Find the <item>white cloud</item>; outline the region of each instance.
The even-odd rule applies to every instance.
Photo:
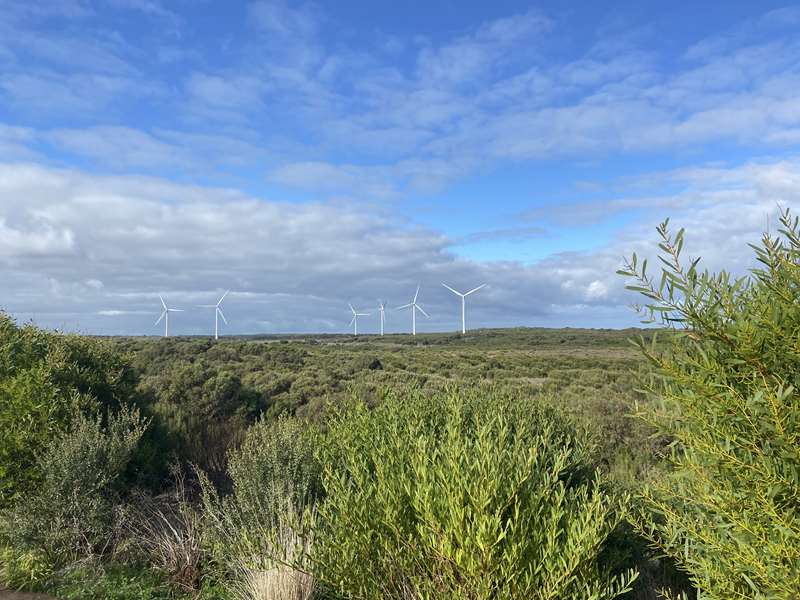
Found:
[[[292,6],[282,0],[259,0],[250,4],[249,13],[255,24],[269,34],[278,36],[282,38],[310,38],[316,33],[321,17],[319,9],[313,4],[309,3]]]
[[[0,56],[9,56],[0,94],[14,111],[27,116],[79,115],[86,125],[64,126],[48,139],[99,164],[160,174],[190,167],[222,177],[257,159],[274,178],[307,190],[332,187],[310,171],[328,168],[337,192],[352,197],[392,197],[415,190],[435,191],[478,170],[512,162],[560,158],[598,159],[610,155],[702,148],[711,143],[787,148],[800,140],[800,108],[795,98],[800,82],[800,44],[790,29],[796,10],[766,13],[760,23],[750,22],[693,44],[676,57],[659,56],[646,34],[626,35],[598,26],[596,42],[587,51],[569,58],[553,49],[570,22],[532,11],[480,23],[437,40],[404,38],[390,45],[404,52],[370,52],[342,29],[335,13],[313,3],[290,4],[279,0],[251,2],[245,15],[253,25],[242,38],[222,35],[209,48],[177,47],[170,34],[156,32],[146,42],[155,55],[193,56],[194,64],[177,86],[171,65],[162,72],[144,59],[141,40],[128,39],[123,33],[91,27],[78,37],[70,27],[44,33],[37,26],[63,12],[59,18],[93,23],[95,5],[77,3],[70,9],[48,4],[37,10],[17,2],[0,21]],[[37,158],[29,140],[10,140],[0,132],[0,155]],[[160,114],[162,126],[133,128],[126,116],[131,112]],[[112,0],[144,13],[159,14],[164,6],[152,0]],[[219,151],[186,149],[216,137],[225,145]]]
[[[178,185],[154,178],[97,176],[30,165],[0,165],[0,205],[3,217],[0,240],[0,275],[7,284],[3,305],[18,316],[34,315],[41,324],[64,327],[79,320],[83,331],[149,333],[157,313],[159,292],[180,309],[210,302],[226,289],[235,290],[228,300],[232,331],[307,331],[331,325],[330,330],[347,330],[347,302],[369,308],[378,296],[401,304],[420,281],[422,302],[433,318],[420,326],[429,329],[454,328],[458,316],[441,280],[459,288],[487,282],[492,286],[473,303],[471,318],[474,325],[630,325],[637,321],[626,307],[633,299],[614,272],[631,251],[651,256],[655,247],[654,225],[665,216],[672,216],[675,227],[687,227],[687,256],[701,255],[709,268],[729,267],[742,274],[753,262],[747,243],[757,240],[776,204],[800,207],[800,160],[772,161],[729,167],[713,167],[652,174],[647,185],[658,187],[665,181],[682,181],[686,189],[673,197],[665,197],[655,213],[644,196],[629,196],[626,210],[644,210],[607,244],[592,251],[557,254],[530,265],[513,260],[483,262],[460,258],[449,249],[458,241],[360,206],[338,202],[295,204],[255,199],[234,190]],[[206,315],[191,310],[175,319],[176,332],[201,333],[207,330]],[[405,315],[391,314],[391,329],[406,329]],[[118,311],[113,321],[92,319],[102,311]]]
[[[25,257],[36,256],[73,255],[75,248],[75,242],[73,232],[67,228],[57,228],[45,223],[33,224],[28,228],[9,226],[4,219],[0,219],[0,256],[9,259],[20,259]]]
[[[77,114],[92,115],[114,103],[159,96],[160,92],[155,86],[128,78],[111,75],[88,73],[63,74],[55,71],[40,70],[35,72],[8,73],[0,82],[0,93],[8,98],[10,104],[24,114],[51,115]]]
[[[262,102],[260,98],[264,85],[258,79],[251,77],[227,77],[194,72],[189,78],[186,84],[188,94],[195,100],[212,108],[228,109],[255,108]]]
[[[132,128],[115,126],[102,126],[82,129],[61,129],[48,132],[45,137],[52,143],[70,152],[92,158],[98,162],[118,167],[147,167],[159,169],[172,166],[185,167],[191,162],[183,148],[162,141],[149,134]]]

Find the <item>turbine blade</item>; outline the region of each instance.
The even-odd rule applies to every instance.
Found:
[[[415,304],[415,307],[421,311],[427,318],[431,318],[430,317],[424,310],[421,306]]]
[[[159,297],[161,301],[162,305],[165,310],[167,309],[167,306],[162,296],[160,294]]]
[[[357,315],[355,314],[354,314],[349,324],[350,325],[352,325],[356,319]]]
[[[228,323],[223,312],[222,311],[218,306],[217,309],[217,310],[220,316],[223,320],[226,325],[228,324]]]
[[[357,316],[370,316],[370,313],[356,313]]]
[[[412,303],[408,303],[410,304],[403,305],[399,307],[398,307],[394,310],[399,310],[407,308],[412,306],[414,304]]]
[[[225,298],[230,292],[230,290],[227,290],[219,300],[216,306],[220,306]]]
[[[184,312],[184,310],[182,309],[175,309],[169,308],[171,309],[167,309],[169,313],[170,312]]]
[[[412,302],[412,303],[416,303],[417,298],[420,290],[420,284],[418,284],[418,286]]]
[[[154,326],[159,324],[163,319],[165,316],[167,311],[163,311],[157,321],[155,322]]]
[[[356,312],[354,308],[351,303],[348,303],[348,305],[352,313],[355,314]]]
[[[457,295],[462,296],[466,295],[467,294],[462,294],[444,283],[442,283],[443,286],[452,292]]]
[[[467,296],[481,289],[487,285],[485,283],[465,293],[464,296]]]

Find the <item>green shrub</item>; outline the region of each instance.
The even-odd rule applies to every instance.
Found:
[[[227,450],[237,445],[248,426],[265,407],[265,402],[259,393],[243,384],[239,375],[230,371],[222,364],[209,363],[204,354],[206,344],[194,343],[188,348],[196,353],[167,364],[158,364],[162,368],[142,379],[140,391],[152,399],[152,412],[169,440],[178,459],[187,464],[192,464],[213,475],[215,479],[225,475]],[[146,371],[152,370],[152,365],[144,365]]]
[[[266,510],[271,513],[285,510],[287,501],[291,501],[297,508],[313,502],[319,492],[319,466],[314,456],[315,444],[313,430],[306,421],[283,415],[272,421],[260,420],[250,427],[241,446],[229,453],[229,472],[233,486],[234,497],[241,509],[250,512]]]
[[[170,584],[166,576],[160,572],[132,565],[112,564],[104,566],[97,564],[72,568],[56,580],[45,590],[63,600],[198,600],[203,597],[218,600],[222,597],[217,593],[210,595],[185,594],[182,590]]]
[[[319,505],[312,551],[316,576],[334,591],[351,598],[489,599],[613,598],[627,590],[635,575],[631,572],[615,576],[602,571],[597,559],[606,538],[624,515],[624,503],[611,498],[589,463],[590,451],[581,434],[564,418],[543,406],[498,392],[450,391],[427,393],[417,390],[389,394],[377,408],[369,409],[361,403],[351,403],[332,417],[320,456],[325,499]]]
[[[687,266],[682,262],[683,230],[672,238],[666,221],[658,227],[664,270],[654,279],[634,254],[621,274],[636,280],[629,288],[644,295],[649,301],[643,309],[650,320],[658,316],[677,331],[666,347],[641,342],[641,349],[656,369],[645,385],[658,402],[640,411],[643,418],[674,440],[671,477],[656,481],[643,497],[652,513],[639,524],[644,534],[686,570],[703,598],[726,600],[741,598],[787,599],[800,597],[800,339],[800,235],[797,221],[785,212],[779,239],[765,235],[760,246],[753,246],[760,265],[750,276],[736,279],[728,273],[699,272],[696,260]]]
[[[137,382],[131,367],[109,345],[93,339],[47,333],[33,326],[17,327],[9,317],[0,312],[0,509],[39,484],[42,474],[35,469],[36,458],[53,438],[65,430],[77,412],[91,413],[117,409],[131,400]]]
[[[118,491],[115,484],[125,469],[146,426],[141,420],[137,411],[124,409],[109,417],[107,427],[99,419],[80,416],[74,421],[69,431],[54,439],[37,462],[37,468],[42,474],[41,484],[0,515],[0,543],[20,551],[29,550],[42,554],[51,566],[61,566],[79,558],[102,552],[111,542],[114,506]]]
[[[229,451],[229,470],[233,493],[221,499],[207,478],[201,478],[207,528],[206,543],[217,577],[225,582],[224,587],[236,598],[274,597],[269,593],[285,593],[276,597],[305,598],[314,587],[313,578],[291,567],[308,568],[309,539],[302,536],[313,520],[313,504],[319,493],[319,467],[314,456],[315,431],[305,421],[284,415],[273,421],[258,420],[248,431],[240,448]]]

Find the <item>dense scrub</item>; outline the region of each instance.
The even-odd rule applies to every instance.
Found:
[[[120,354],[108,345],[88,338],[47,333],[32,326],[20,327],[0,312],[0,508],[37,486],[43,477],[41,469],[37,468],[37,455],[45,450],[50,441],[68,428],[77,414],[101,415],[110,410],[118,410],[124,403],[135,401],[136,373]]]
[[[357,342],[348,337],[324,340],[298,339],[287,343],[232,339],[216,343],[198,339],[96,341],[13,328],[13,332],[40,335],[53,344],[85,344],[100,356],[113,358],[109,371],[124,374],[125,387],[112,401],[98,400],[87,386],[84,403],[47,418],[50,430],[29,466],[46,478],[47,457],[68,442],[77,423],[96,422],[96,431],[108,436],[109,421],[126,404],[139,406],[148,427],[133,453],[146,455],[123,473],[113,469],[99,486],[87,480],[79,470],[58,469],[60,485],[87,502],[86,520],[75,519],[92,541],[81,546],[56,536],[47,541],[31,533],[25,541],[7,531],[4,541],[5,582],[30,588],[76,589],[80,580],[126,572],[142,597],[166,597],[186,588],[217,586],[214,593],[248,598],[264,587],[306,585],[310,581],[297,575],[297,563],[307,559],[311,547],[301,533],[316,520],[316,508],[309,517],[308,508],[323,497],[320,435],[329,428],[329,408],[359,402],[366,406],[379,406],[386,391],[417,390],[409,398],[434,396],[447,387],[480,388],[488,398],[499,392],[526,400],[536,397],[584,423],[599,450],[592,459],[607,472],[619,463],[621,479],[629,482],[648,469],[653,449],[644,429],[619,416],[629,410],[635,395],[629,374],[640,362],[619,332],[485,331],[463,339],[448,335],[426,336],[413,346],[399,336]],[[179,496],[158,497],[169,460],[208,474],[206,503],[200,508],[191,489]],[[8,523],[38,504],[36,493],[25,493],[30,501],[4,513]],[[84,457],[99,456],[103,445],[97,436],[85,435]],[[87,568],[62,570],[63,564],[77,558]],[[41,511],[41,516],[58,514],[53,505]],[[67,502],[62,507],[67,514],[78,512]],[[94,518],[90,506],[102,507]]]
[[[541,396],[585,422],[601,445],[601,460],[621,471],[620,475],[634,481],[648,465],[659,443],[648,439],[649,430],[643,424],[619,416],[626,414],[638,396],[632,374],[643,362],[627,341],[635,332],[617,331],[519,329],[499,332],[490,330],[469,333],[466,337],[444,334],[419,336],[416,344],[409,344],[408,336],[296,338],[291,340],[234,339],[213,343],[205,339],[121,339],[112,341],[123,352],[130,355],[141,380],[138,390],[152,402],[153,410],[169,428],[182,457],[214,475],[225,469],[225,448],[238,442],[259,413],[268,421],[283,413],[318,421],[328,403],[336,404],[353,394],[373,405],[383,389],[409,386],[438,391],[448,385],[476,385],[501,387],[525,397]]]

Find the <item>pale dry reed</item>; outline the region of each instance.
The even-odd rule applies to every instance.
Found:
[[[261,539],[251,546],[249,556],[243,557],[235,561],[238,577],[231,590],[236,600],[309,600],[314,597],[317,586],[315,578],[306,569],[311,550],[311,534],[309,529],[305,535],[300,534],[294,524],[301,522],[292,504],[288,502],[286,511],[277,518],[269,529],[256,527],[245,537],[250,540]],[[306,519],[313,519],[315,515],[313,509],[306,512]]]

